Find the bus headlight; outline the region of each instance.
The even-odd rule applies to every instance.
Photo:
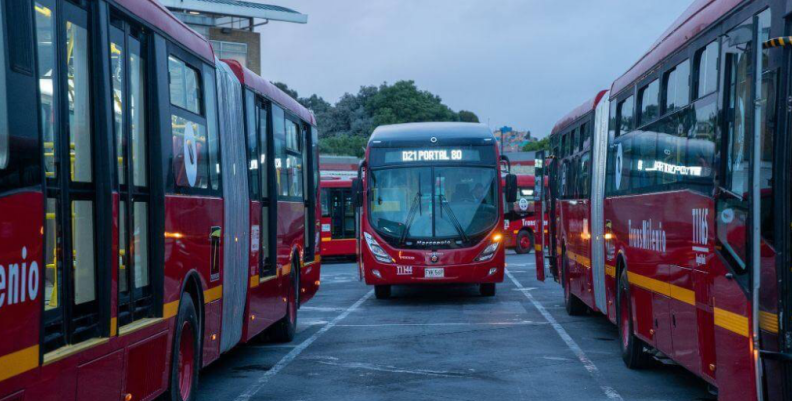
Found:
[[[486,247],[476,259],[477,262],[486,261],[492,259],[499,247],[501,237],[498,233],[493,239],[491,243]]]
[[[387,253],[369,233],[364,233],[365,240],[369,249],[378,261],[384,263],[391,263],[392,259]]]

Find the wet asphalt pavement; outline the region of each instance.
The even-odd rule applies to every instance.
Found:
[[[600,315],[569,317],[563,308],[561,287],[551,280],[544,283],[536,281],[534,255],[517,255],[510,251],[507,256],[508,274],[493,298],[481,297],[476,286],[394,287],[392,300],[376,300],[371,288],[358,281],[356,264],[322,264],[322,288],[316,297],[299,310],[297,337],[289,344],[257,343],[238,347],[202,372],[198,399],[204,401],[281,400],[583,400],[714,400],[704,382],[678,366],[658,362],[655,367],[640,371],[627,370],[620,358],[616,327]]]

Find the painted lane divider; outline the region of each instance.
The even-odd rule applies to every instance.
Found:
[[[606,384],[599,370],[593,362],[587,357],[585,353],[567,332],[545,308],[542,304],[535,299],[529,291],[521,291],[525,296],[549,323],[578,359],[603,391],[608,399],[613,400],[619,400],[623,401],[623,398],[610,386]],[[519,290],[524,290],[522,284],[506,269],[507,275]]]
[[[344,319],[351,313],[357,309],[375,293],[372,289],[351,306],[320,329],[310,337],[298,345],[269,370],[262,375],[252,386],[248,387],[246,391],[236,398],[235,401],[248,401],[260,391],[270,379],[286,367],[306,349],[324,334]]]

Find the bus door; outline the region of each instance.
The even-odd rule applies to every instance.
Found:
[[[714,218],[716,251],[725,263],[729,271],[725,277],[714,277],[712,296],[716,323],[714,339],[719,346],[734,349],[734,353],[717,354],[719,370],[718,378],[735,377],[739,372],[731,372],[729,366],[748,366],[752,368],[756,385],[750,392],[761,400],[764,393],[775,400],[782,385],[773,361],[784,354],[779,354],[777,299],[778,295],[775,264],[773,201],[773,150],[772,136],[775,125],[776,72],[770,68],[770,52],[763,44],[769,38],[771,10],[767,9],[747,20],[723,36],[721,55],[723,70],[723,104],[721,177],[717,191]],[[746,323],[742,330],[723,330],[718,327],[718,315],[735,316]],[[729,379],[718,381],[721,392],[740,394],[742,384],[727,383]],[[759,350],[763,357],[756,363],[752,357],[752,349]]]
[[[318,142],[318,132],[315,127],[305,126],[304,135],[306,143],[303,152],[304,174],[305,198],[305,236],[304,253],[303,260],[307,263],[314,261],[319,242],[317,226],[320,222],[316,213],[319,187]]]
[[[548,159],[545,170],[549,178],[549,185],[545,194],[545,201],[546,205],[544,208],[546,211],[547,224],[549,231],[548,257],[550,268],[553,273],[554,277],[559,277],[559,250],[557,240],[557,225],[558,221],[557,210],[557,195],[558,185],[557,180],[559,167],[556,159]]]
[[[351,189],[331,189],[330,195],[331,238],[335,240],[340,239],[351,239],[355,238],[355,210],[352,203],[352,196]]]
[[[535,179],[534,198],[540,206],[534,210],[536,218],[536,225],[534,228],[534,240],[536,268],[537,279],[540,281],[545,281],[544,248],[544,229],[545,213],[544,213],[546,202],[542,202],[543,190],[543,181],[544,183],[543,173],[544,152],[540,151],[536,153],[534,175]]]

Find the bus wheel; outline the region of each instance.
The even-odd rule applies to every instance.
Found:
[[[496,284],[494,283],[484,283],[480,285],[480,294],[485,297],[492,297],[496,295]]]
[[[568,269],[568,262],[565,249],[562,256],[562,264],[561,268],[562,272],[562,281],[564,292],[564,303],[567,314],[571,316],[579,316],[585,314],[587,311],[587,307],[578,297],[571,293],[571,290],[567,271]]]
[[[623,361],[629,369],[640,369],[646,367],[650,362],[650,356],[645,350],[645,346],[644,342],[635,336],[634,332],[631,309],[630,292],[627,273],[627,269],[623,269],[620,275],[619,284],[619,290],[617,296],[617,314],[618,328]]]
[[[391,297],[391,286],[389,285],[375,285],[375,294],[376,298],[381,300],[388,299]]]
[[[169,393],[171,401],[189,401],[195,399],[197,388],[199,370],[200,342],[199,327],[197,313],[192,299],[187,293],[181,297],[176,326],[176,330],[172,355]]]
[[[533,241],[533,237],[528,231],[522,230],[517,234],[515,250],[517,254],[523,254],[530,253],[534,246]]]
[[[293,263],[290,273],[290,277],[291,287],[287,296],[287,308],[285,316],[273,326],[271,338],[274,342],[283,343],[291,342],[295,337],[297,325],[297,313],[298,307],[300,286],[299,279],[299,265]]]

